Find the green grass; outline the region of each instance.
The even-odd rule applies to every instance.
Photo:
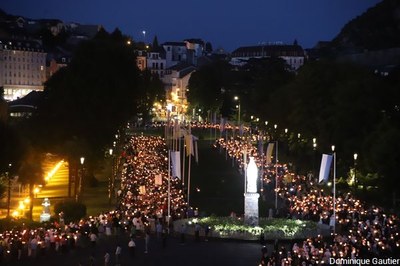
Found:
[[[259,222],[259,226],[253,226],[245,225],[242,219],[239,218],[210,216],[210,217],[188,219],[187,222],[190,227],[194,227],[194,223],[199,223],[202,227],[209,226],[212,231],[216,231],[220,236],[225,237],[233,236],[239,234],[247,234],[250,236],[257,238],[262,232],[269,239],[288,239],[305,238],[311,235],[316,235],[317,231],[316,230],[317,226],[315,222],[289,219],[270,219],[260,218]]]
[[[232,211],[239,214],[243,213],[244,206],[244,199],[243,195],[244,189],[244,177],[239,172],[236,165],[232,166],[232,160],[226,160],[224,152],[211,147],[209,140],[199,140],[199,162],[197,165],[192,157],[191,191],[191,199],[190,204],[195,207],[198,207],[200,211],[207,215],[215,214],[221,216],[228,216]],[[196,192],[196,188],[200,188],[200,192]]]
[[[97,187],[90,187],[86,188],[83,194],[82,201],[87,207],[87,216],[93,216],[98,215],[102,212],[106,212],[115,209],[115,199],[113,199],[112,204],[109,204],[108,193],[108,182],[103,181],[98,183]]]

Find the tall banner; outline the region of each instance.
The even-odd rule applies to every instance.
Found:
[[[266,163],[269,164],[270,164],[272,160],[271,159],[274,148],[274,144],[276,143],[270,142],[272,143],[268,143],[266,154]]]
[[[193,139],[191,134],[188,133],[184,135],[184,139],[186,148],[186,156],[194,155],[193,152]]]
[[[239,129],[239,133],[242,138],[244,132],[244,128],[243,124],[240,124]]]
[[[264,151],[263,150],[263,137],[262,135],[258,135],[258,154],[261,156],[262,155]]]
[[[320,169],[319,178],[319,182],[327,182],[328,178],[329,178],[329,174],[332,161],[333,155],[323,154],[322,157]]]
[[[213,125],[216,125],[217,123],[217,114],[215,111],[213,114]]]
[[[179,121],[178,119],[174,119],[173,135],[173,139],[179,139],[181,134],[180,130]]]
[[[220,132],[223,132],[225,128],[225,119],[221,117],[220,122]]]
[[[181,179],[181,173],[180,168],[181,170],[180,155],[180,151],[171,151],[171,155],[172,169],[172,176]]]
[[[194,136],[191,134],[186,134],[184,137],[186,148],[186,155],[189,156],[191,155],[196,157],[196,162],[198,162],[198,155],[195,154],[199,153],[197,151],[197,145],[198,137]]]
[[[198,165],[198,142],[196,141],[194,141],[194,146],[195,160]]]

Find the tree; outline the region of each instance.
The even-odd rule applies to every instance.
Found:
[[[33,201],[34,195],[34,186],[37,184],[42,184],[44,181],[43,176],[42,161],[43,157],[41,153],[30,146],[27,152],[25,157],[18,171],[19,181],[24,185],[29,185],[29,194],[31,199],[30,204],[30,209],[28,219],[32,220]]]
[[[230,72],[231,66],[226,62],[221,60],[208,65],[203,66],[197,71],[192,74],[189,81],[188,90],[188,101],[192,108],[200,107],[203,110],[212,110],[217,111],[221,106],[223,102],[223,97],[222,90],[230,85]]]
[[[212,44],[210,42],[206,42],[205,47],[205,52],[207,53],[211,53],[213,51]]]
[[[146,86],[141,86],[141,75],[136,66],[134,54],[117,29],[111,36],[104,32],[99,32],[93,40],[85,42],[77,49],[69,66],[58,71],[46,84],[45,90],[46,100],[38,109],[38,113],[36,118],[39,132],[46,137],[46,142],[51,142],[54,148],[71,139],[76,139],[87,144],[86,157],[90,158],[102,156],[102,150],[104,146],[110,143],[118,128],[122,126],[128,119],[138,112],[142,100],[143,90],[149,90]]]
[[[158,39],[156,35],[155,34],[152,44],[152,49],[156,51],[157,51],[159,47]]]

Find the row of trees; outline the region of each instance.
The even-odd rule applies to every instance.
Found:
[[[141,72],[136,66],[134,50],[135,44],[126,42],[130,38],[123,36],[118,29],[110,34],[102,30],[91,40],[82,43],[75,51],[71,63],[57,72],[46,82],[43,97],[33,117],[16,124],[11,125],[7,122],[6,115],[0,122],[0,145],[2,152],[0,152],[0,173],[11,171],[12,175],[17,174],[21,182],[30,186],[32,194],[33,184],[42,183],[43,175],[41,168],[41,153],[52,152],[68,158],[71,164],[84,155],[88,174],[104,156],[104,151],[111,146],[118,131],[122,132],[128,121],[139,116],[146,120],[152,104],[155,100],[162,100],[165,96],[162,84],[160,80],[147,71]],[[12,169],[8,169],[8,163],[12,163]]]
[[[288,128],[287,138],[294,155],[312,160],[315,155],[312,144],[312,139],[317,138],[317,150],[318,154],[331,152],[330,146],[334,144],[338,153],[338,165],[339,175],[346,177],[354,163],[353,154],[358,152],[358,175],[378,174],[378,184],[382,192],[400,192],[395,185],[400,158],[398,152],[400,145],[397,140],[400,136],[400,113],[399,70],[395,70],[388,76],[377,75],[368,69],[347,63],[341,63],[331,60],[324,60],[309,62],[302,67],[297,74],[288,71],[283,61],[277,58],[254,59],[242,67],[234,68],[223,62],[217,62],[199,69],[190,79],[188,96],[190,102],[205,110],[219,111],[222,116],[237,120],[237,111],[234,96],[239,96],[241,107],[241,119],[261,128],[265,128],[265,121],[269,122],[268,126],[279,125],[278,131],[282,133],[284,128]],[[252,116],[259,118],[258,122],[250,120]],[[296,141],[298,134],[301,133],[301,138]]]

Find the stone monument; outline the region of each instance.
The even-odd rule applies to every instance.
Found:
[[[42,214],[40,214],[40,222],[46,222],[50,220],[50,200],[47,198],[45,198],[42,203],[43,209]]]
[[[246,180],[247,180],[245,196],[244,220],[245,224],[252,226],[259,226],[259,216],[258,199],[260,195],[257,191],[258,169],[253,157],[250,157],[250,160],[247,166],[246,173]]]

